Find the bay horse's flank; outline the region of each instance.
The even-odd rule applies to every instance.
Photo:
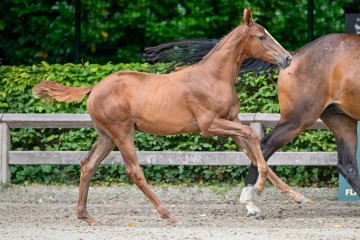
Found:
[[[261,140],[261,147],[264,157],[267,161],[275,152],[321,118],[333,133],[337,142],[338,162],[337,167],[339,171],[360,196],[360,181],[356,157],[357,144],[358,140],[357,133],[357,123],[360,119],[360,35],[354,34],[328,34],[306,45],[300,49],[292,53],[293,59],[291,66],[285,70],[281,70],[278,79],[278,93],[281,115],[280,120],[273,130]],[[213,41],[197,41],[195,46],[188,40],[180,43],[182,52],[174,48],[178,43],[168,43],[165,49],[163,45],[148,49],[152,60],[161,61],[171,56],[170,60],[177,66],[182,66],[199,60],[204,55],[217,43]],[[245,186],[250,186],[255,183],[258,175],[256,167],[252,166],[248,175]],[[241,197],[251,200],[256,196],[245,187]],[[281,189],[288,186],[276,186]],[[191,54],[196,51],[196,55]]]
[[[126,174],[143,192],[153,204],[161,216],[174,224],[179,221],[165,208],[147,183],[138,162],[134,147],[134,130],[160,135],[165,135],[185,133],[201,133],[205,136],[231,136],[239,147],[243,149],[253,164],[257,166],[259,177],[252,190],[258,193],[264,189],[267,175],[274,177],[262,155],[258,135],[249,127],[241,124],[238,115],[239,104],[234,86],[234,82],[242,62],[249,57],[263,59],[284,68],[288,67],[291,61],[291,55],[279,45],[264,28],[253,21],[251,11],[245,8],[242,23],[220,41],[209,54],[197,64],[169,74],[152,74],[130,71],[122,71],[113,73],[91,88],[76,88],[66,87],[57,83],[48,81],[41,83],[34,88],[34,96],[39,97],[48,97],[63,101],[77,101],[83,96],[89,94],[87,108],[93,122],[94,127],[98,133],[98,141],[90,151],[81,161],[81,172],[77,210],[77,217],[92,225],[99,224],[98,220],[89,215],[86,208],[89,185],[92,176],[98,166],[116,145],[120,151],[126,168]],[[260,212],[252,206],[248,206],[254,215]]]

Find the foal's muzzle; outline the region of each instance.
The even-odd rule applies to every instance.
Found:
[[[278,65],[281,69],[285,69],[285,68],[289,67],[292,61],[292,59],[291,55],[283,55],[281,56],[276,56],[275,59]]]

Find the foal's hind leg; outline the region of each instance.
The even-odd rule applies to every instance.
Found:
[[[114,131],[112,133],[114,137],[114,141],[119,149],[122,155],[125,167],[127,176],[135,183],[146,196],[154,206],[161,216],[162,218],[167,219],[170,223],[174,224],[178,223],[177,219],[169,212],[157,197],[150,187],[146,181],[145,177],[141,168],[139,165],[134,147],[134,139],[133,130],[129,131],[129,129],[133,129],[130,127],[114,127]]]
[[[101,223],[97,220],[88,214],[86,207],[87,203],[88,192],[91,179],[96,170],[98,166],[106,157],[115,146],[112,140],[101,131],[97,129],[98,134],[99,136],[97,142],[90,151],[81,161],[81,172],[79,190],[79,197],[77,207],[77,215],[78,219],[84,220],[91,225],[101,225]]]
[[[356,156],[357,144],[358,140],[357,135],[357,120],[350,117],[343,113],[338,112],[334,113],[330,112],[331,113],[325,113],[320,117],[332,131],[336,139],[338,156],[338,164],[337,166],[338,170],[344,177],[357,193],[360,197],[360,181],[357,162]]]

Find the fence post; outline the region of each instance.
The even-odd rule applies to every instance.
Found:
[[[10,168],[8,163],[8,159],[10,147],[10,131],[8,126],[6,123],[0,122],[0,184],[2,184],[10,182]]]
[[[259,134],[260,139],[262,139],[264,136],[264,131],[263,126],[261,122],[252,122],[251,121],[250,126],[257,134]]]

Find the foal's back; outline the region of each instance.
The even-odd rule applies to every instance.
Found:
[[[176,134],[182,132],[198,132],[199,130],[192,112],[188,103],[189,89],[189,85],[185,83],[187,71],[183,70],[181,73],[177,72],[170,74],[152,74],[133,71],[121,71],[110,75],[94,86],[87,102],[88,111],[94,121],[100,125],[123,124],[127,124],[141,131],[161,135]]]

